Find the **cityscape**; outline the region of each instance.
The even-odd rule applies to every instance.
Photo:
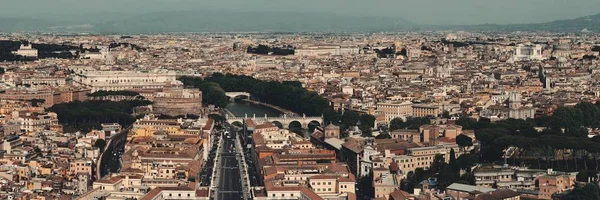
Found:
[[[210,23],[204,18],[196,28],[187,18],[179,24],[172,20],[154,21],[177,16],[165,12],[155,20],[116,22],[111,26],[95,21],[85,25],[61,25],[28,21],[15,17],[12,25],[0,17],[0,68],[0,199],[15,200],[167,200],[184,199],[207,200],[253,199],[326,200],[538,200],[600,200],[600,32],[600,14],[569,19],[477,25],[478,20],[458,22],[453,25],[422,25],[390,15],[383,17],[341,16],[333,11],[313,15],[293,13],[280,19],[262,16],[263,23],[237,17],[239,13]],[[390,19],[401,21],[395,24],[382,23]],[[290,23],[274,22],[284,19]]]

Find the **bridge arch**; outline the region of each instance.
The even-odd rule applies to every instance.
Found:
[[[227,92],[225,93],[228,98],[232,101],[236,98],[240,97],[248,99],[251,97],[251,94],[246,92]]]
[[[285,128],[284,127],[283,123],[279,121],[275,120],[276,121],[272,121],[272,123],[281,129]]]
[[[288,129],[292,130],[293,129],[299,128],[303,129],[304,127],[303,123],[299,122],[301,121],[294,120],[292,122],[291,120],[288,124]]]

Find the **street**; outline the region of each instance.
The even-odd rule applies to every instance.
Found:
[[[238,163],[236,149],[234,143],[234,139],[238,136],[234,133],[230,133],[230,137],[223,136],[222,139],[224,140],[223,147],[220,153],[221,158],[221,164],[219,170],[219,175],[218,190],[217,199],[243,199],[243,195],[242,180]]]

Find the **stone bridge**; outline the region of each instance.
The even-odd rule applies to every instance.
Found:
[[[227,92],[225,93],[227,97],[230,97],[228,98],[232,101],[235,100],[236,97],[242,97],[244,96],[249,99],[251,95],[249,94],[251,93],[243,92]]]
[[[323,124],[323,116],[313,117],[308,117],[304,115],[302,116],[289,116],[285,114],[279,117],[267,117],[266,115],[263,117],[258,117],[254,115],[252,117],[248,117],[246,114],[245,117],[227,117],[227,122],[231,124],[235,122],[243,123],[244,119],[251,119],[257,125],[262,124],[266,122],[270,122],[279,125],[283,128],[288,128],[294,122],[300,123],[303,129],[307,129],[310,122],[315,122],[319,125]]]

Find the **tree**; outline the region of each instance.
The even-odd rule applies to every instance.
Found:
[[[218,114],[209,114],[208,117],[212,119],[216,122],[222,122],[226,121],[225,117],[222,116]]]
[[[443,155],[439,154],[436,154],[432,163],[430,167],[430,170],[432,170],[432,172],[437,173],[439,172],[446,167],[446,163],[444,158]]]
[[[404,124],[404,128],[413,129],[418,129],[423,125],[430,124],[430,119],[426,117],[409,117],[405,123]]]
[[[40,106],[45,103],[45,99],[31,99],[26,101],[30,102],[33,107],[37,107]]]
[[[356,126],[358,121],[359,121],[359,115],[355,112],[351,110],[345,110],[341,117],[342,125],[346,128],[353,127],[351,126]]]
[[[477,121],[469,117],[460,117],[455,123],[458,125],[462,126],[463,130],[471,130],[475,128]]]
[[[363,114],[359,116],[361,117],[360,118],[361,126],[373,127],[375,126],[375,122],[376,120],[375,116],[368,114]]]
[[[329,107],[323,111],[323,118],[325,125],[330,124],[339,125],[340,123],[340,116],[333,108]]]
[[[103,139],[97,139],[94,144],[94,147],[98,147],[101,151],[103,151],[106,145],[106,141]]]
[[[442,119],[443,118],[449,119],[451,117],[449,112],[445,110],[442,115]]]
[[[217,107],[224,108],[228,103],[227,97],[224,90],[223,90],[219,84],[212,82],[206,82],[201,85],[201,89],[203,94],[202,99],[203,103],[215,105]]]
[[[1,67],[0,68],[0,75],[3,75],[5,73],[5,69]]]
[[[593,182],[594,183],[588,183],[584,185],[581,183],[575,183],[574,188],[570,191],[567,193],[563,195],[561,195],[559,199],[568,200],[580,200],[584,199],[589,200],[600,200],[600,188],[597,183]]]
[[[472,138],[463,134],[461,134],[456,137],[456,142],[463,151],[464,152],[467,146],[468,147],[473,146],[473,143]]]
[[[402,118],[395,118],[390,121],[389,129],[392,131],[396,130],[401,129],[404,127],[404,120],[403,122]]]
[[[379,139],[391,139],[391,136],[390,135],[385,133],[382,133],[378,135],[374,138]]]
[[[454,168],[458,168],[458,164],[456,160],[456,155],[454,150],[453,147],[450,151],[449,156],[449,166]]]

